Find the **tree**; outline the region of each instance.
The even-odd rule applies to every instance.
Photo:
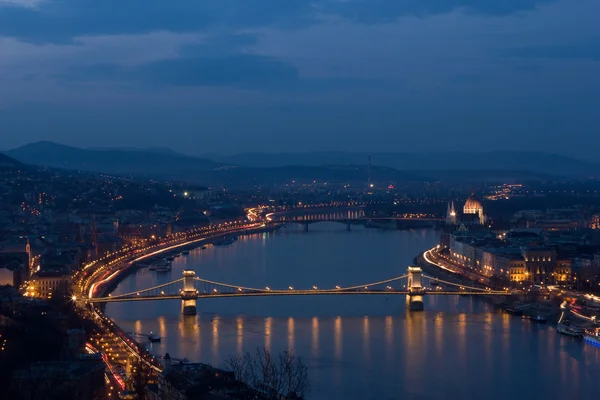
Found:
[[[281,352],[274,357],[269,350],[262,348],[257,348],[254,354],[248,352],[236,354],[228,359],[225,364],[227,369],[231,370],[237,379],[261,393],[266,399],[303,398],[311,389],[306,366],[300,358],[296,357],[292,351],[286,350]]]

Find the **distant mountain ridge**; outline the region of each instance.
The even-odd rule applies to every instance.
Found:
[[[0,168],[16,168],[21,167],[24,165],[23,164],[15,159],[3,154],[0,154]]]
[[[338,169],[342,167],[366,167],[369,159],[369,153],[351,152],[319,152],[270,154],[266,153],[244,153],[231,156],[213,155],[201,157],[188,156],[166,148],[158,147],[142,149],[138,148],[102,148],[84,149],[43,141],[8,150],[6,154],[22,163],[50,167],[116,174],[135,175],[145,175],[170,179],[185,177],[212,178],[216,180],[220,177],[252,177],[252,172],[273,180],[283,180],[285,173],[300,176],[311,171],[318,174],[341,176],[350,173]],[[600,164],[558,155],[540,152],[494,151],[485,153],[445,152],[418,153],[386,152],[372,153],[370,157],[373,168],[379,166],[379,173],[389,177],[398,173],[407,177],[437,177],[441,179],[452,177],[453,172],[464,177],[471,175],[481,177],[485,175],[525,177],[576,176],[581,177],[600,176]],[[237,166],[236,171],[222,172],[223,166]],[[385,172],[385,168],[395,170]]]
[[[154,149],[145,150],[141,149],[83,149],[45,141],[30,144],[7,151],[7,155],[19,161],[29,164],[59,168],[119,174],[150,174],[170,172],[174,173],[179,170],[192,171],[212,170],[222,165],[217,162],[202,158],[182,155],[162,149],[158,150]]]
[[[151,146],[143,148],[129,147],[95,147],[89,148],[86,150],[101,151],[114,151],[137,152],[142,152],[162,154],[181,156],[187,156],[183,154],[171,149],[167,147],[155,147]]]
[[[378,153],[372,153],[370,158],[372,165],[384,166],[405,171],[434,171],[451,170],[470,171],[487,170],[510,171],[527,171],[536,173],[558,175],[600,175],[600,164],[576,159],[559,155],[540,152],[502,151],[493,151],[480,153],[458,152],[404,153],[400,152]],[[231,156],[221,156],[211,155],[211,159],[228,164],[242,165],[250,167],[279,167],[291,165],[317,166],[322,165],[367,165],[370,153],[344,152],[310,152],[308,153],[281,153],[277,154],[259,153],[244,153]]]

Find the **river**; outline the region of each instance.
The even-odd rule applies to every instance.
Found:
[[[274,351],[291,347],[308,365],[312,388],[309,399],[440,399],[477,398],[495,400],[530,398],[560,399],[591,398],[598,388],[596,378],[600,373],[600,349],[559,335],[552,326],[541,325],[496,311],[488,304],[474,298],[454,296],[425,296],[425,312],[405,311],[403,296],[379,296],[357,296],[233,298],[198,300],[198,316],[182,316],[180,300],[107,304],[106,313],[127,331],[159,333],[163,342],[147,345],[154,353],[222,366],[225,359],[238,351],[266,347]],[[403,275],[414,256],[438,243],[438,232],[431,230],[387,231],[354,227],[348,232],[344,224],[321,223],[311,225],[307,234],[298,226],[289,226],[275,232],[241,237],[232,245],[197,249],[174,260],[172,272],[164,274],[142,269],[124,279],[113,293],[126,293],[180,278],[183,268],[193,268],[198,276],[217,281],[255,287],[287,288],[291,286],[299,288],[347,286]]]

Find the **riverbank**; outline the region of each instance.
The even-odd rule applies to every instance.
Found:
[[[478,298],[494,305],[497,309],[529,319],[535,319],[540,318],[544,322],[557,323],[561,313],[559,306],[560,301],[555,301],[549,296],[544,300],[537,299],[529,297],[525,294],[520,294],[516,293],[505,297],[493,296],[478,296]],[[457,272],[452,272],[437,265],[427,260],[425,255],[429,250],[421,253],[414,259],[414,263],[422,268],[423,271],[435,277],[459,284],[468,285],[473,285],[482,287],[481,283]],[[515,309],[516,305],[518,309],[516,313],[510,311]]]
[[[128,276],[134,273],[139,269],[145,267],[139,263],[143,261],[151,262],[159,258],[163,258],[170,255],[178,253],[185,250],[189,250],[200,247],[204,245],[211,244],[218,240],[235,234],[239,236],[245,236],[260,233],[277,231],[282,225],[278,224],[276,225],[263,226],[259,227],[217,234],[212,236],[195,240],[177,245],[167,247],[163,250],[154,251],[151,255],[144,255],[136,259],[127,262],[125,266],[114,273],[107,282],[100,285],[96,288],[97,297],[106,297],[110,293],[115,290],[119,283]]]
[[[422,252],[414,259],[414,264],[420,266],[424,272],[432,276],[457,284],[474,286],[484,288],[479,282],[468,278],[458,273],[451,272],[427,261],[424,255],[429,250]],[[485,295],[476,297],[494,305],[495,307],[503,309],[519,299],[515,296],[486,296]]]

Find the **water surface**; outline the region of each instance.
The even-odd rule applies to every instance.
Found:
[[[312,386],[311,399],[454,399],[462,398],[503,399],[537,398],[554,399],[590,398],[595,393],[600,353],[598,349],[557,334],[552,326],[539,325],[497,312],[489,305],[474,298],[454,296],[425,298],[425,311],[414,313],[404,310],[404,296],[379,296],[333,296],[218,299],[198,300],[198,316],[182,316],[180,301],[116,303],[107,305],[107,313],[128,331],[157,332],[163,339],[162,343],[147,345],[157,354],[169,353],[173,356],[222,366],[225,359],[237,352],[263,346],[275,351],[291,347],[308,365]],[[241,237],[234,245],[195,250],[174,260],[172,272],[165,274],[141,270],[122,281],[114,293],[130,292],[179,278],[184,268],[193,268],[199,276],[212,280],[252,287],[299,288],[347,286],[403,275],[417,253],[438,243],[438,232],[430,230],[386,231],[355,227],[348,233],[344,224],[321,223],[312,225],[308,233],[294,225],[273,233]]]

